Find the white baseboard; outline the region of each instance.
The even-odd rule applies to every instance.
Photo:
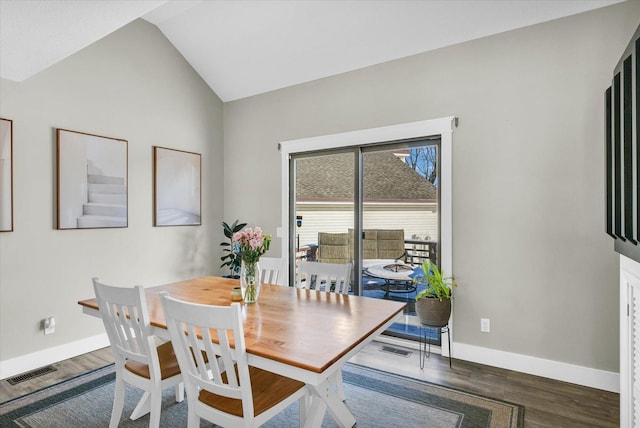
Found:
[[[453,358],[525,373],[617,393],[620,393],[620,378],[619,373],[611,372],[565,363],[519,354],[475,346],[462,343],[452,342]],[[407,340],[381,334],[375,341],[417,350],[418,342]],[[432,345],[431,352],[438,354],[442,353],[440,347]]]
[[[454,342],[452,346],[453,358],[511,370],[618,393],[620,389],[619,374],[545,359]],[[4,379],[44,366],[51,364],[108,346],[109,342],[106,333],[74,342],[4,361],[0,361],[0,379]],[[417,343],[387,336],[380,336],[375,340],[395,345],[417,349]],[[433,346],[431,351],[439,354],[439,347]]]
[[[619,373],[606,371],[535,357],[454,342],[452,348],[454,358],[539,376],[580,385],[618,393],[620,389],[620,380]]]
[[[47,349],[7,360],[0,361],[0,379],[5,379],[29,371],[92,351],[108,346],[110,346],[106,333]]]

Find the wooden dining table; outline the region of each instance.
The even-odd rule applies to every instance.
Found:
[[[305,427],[320,427],[326,410],[341,427],[352,427],[357,421],[338,395],[330,379],[347,361],[392,324],[402,313],[407,303],[282,286],[263,284],[260,291],[258,303],[242,304],[243,324],[249,364],[276,373],[305,382],[310,387],[311,399],[307,410]],[[160,292],[167,292],[174,298],[195,303],[223,306],[229,306],[231,302],[231,290],[239,285],[238,280],[211,276],[145,288],[151,324],[159,337],[169,338],[160,300]],[[96,298],[78,301],[85,313],[100,318]]]

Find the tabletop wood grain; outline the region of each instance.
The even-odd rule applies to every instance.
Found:
[[[321,373],[362,342],[387,322],[402,312],[406,303],[273,285],[262,284],[258,303],[242,305],[246,346],[249,353],[314,372]],[[203,277],[170,284],[145,288],[151,324],[166,329],[166,325],[160,302],[159,294],[164,291],[174,298],[201,304],[227,306],[231,304],[231,290],[239,285],[238,280],[218,277]],[[98,309],[96,298],[78,301],[79,305],[92,309]]]

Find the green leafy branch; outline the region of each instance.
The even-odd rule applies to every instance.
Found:
[[[223,232],[226,238],[228,238],[228,242],[221,242],[220,244],[223,248],[223,253],[226,253],[219,259],[224,262],[219,267],[229,267],[231,276],[237,275],[240,269],[241,261],[239,254],[239,250],[233,242],[233,235],[237,232],[241,231],[248,223],[239,223],[239,220],[235,220],[230,226],[227,222],[222,222]]]
[[[426,282],[427,287],[423,290],[417,293],[415,299],[426,298],[450,299],[452,288],[458,286],[454,281],[454,277],[452,276],[447,277],[441,272],[435,264],[433,264],[430,260],[423,262],[421,269],[424,274],[414,279],[415,282]]]

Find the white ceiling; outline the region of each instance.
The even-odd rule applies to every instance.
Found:
[[[234,100],[455,44],[617,3],[623,0],[456,0],[375,0],[238,1],[212,0],[91,0],[0,0],[0,76],[9,80],[22,81],[140,17],[156,25],[223,101]]]

